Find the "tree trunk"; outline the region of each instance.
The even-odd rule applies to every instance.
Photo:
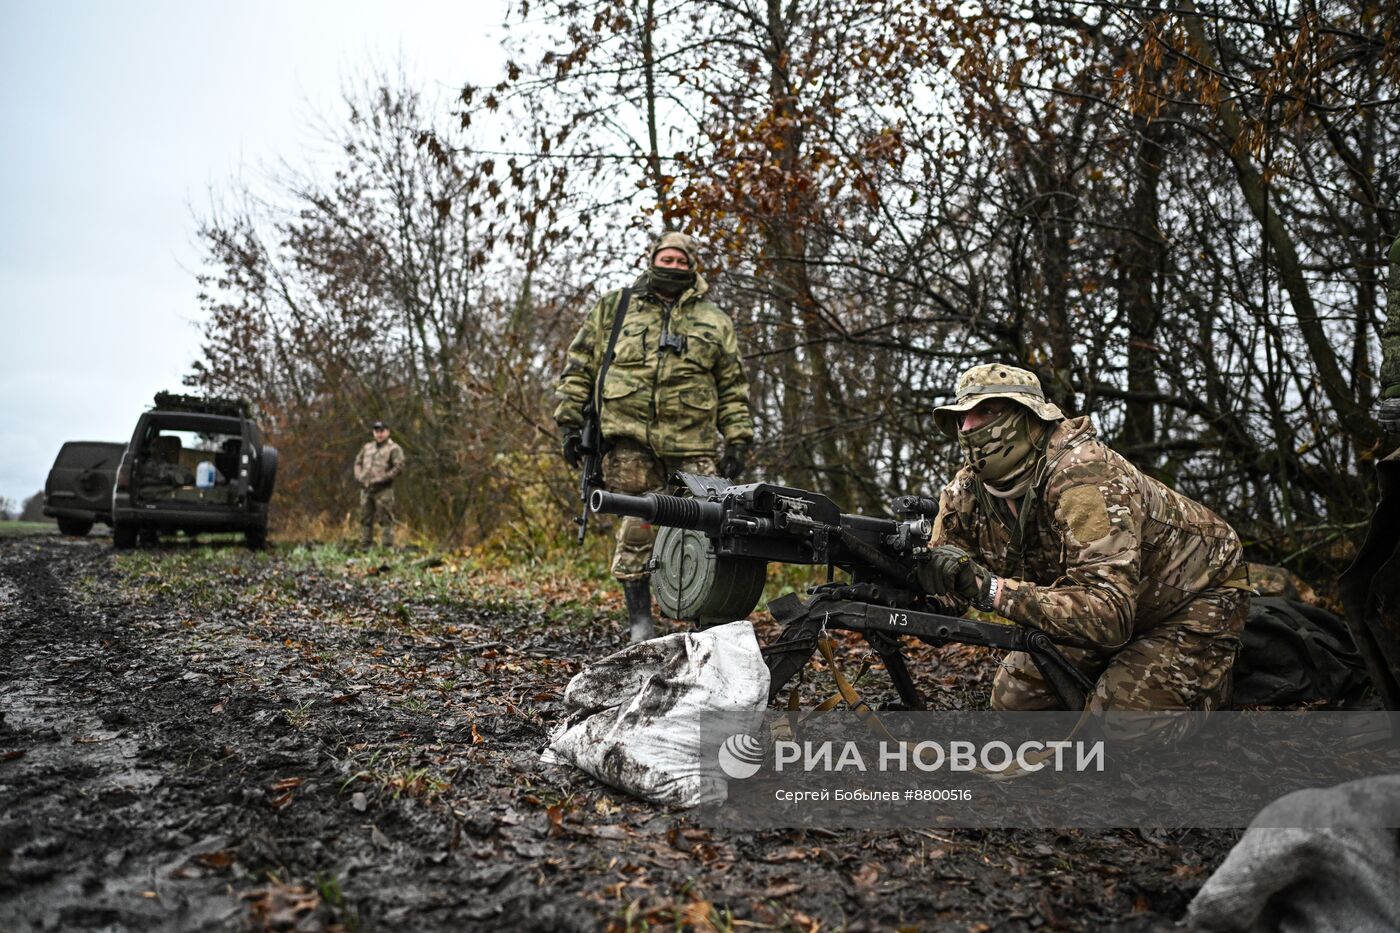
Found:
[[[1158,393],[1157,372],[1160,351],[1156,344],[1160,310],[1157,305],[1158,284],[1164,259],[1165,245],[1159,226],[1159,182],[1166,153],[1162,143],[1167,130],[1164,123],[1137,117],[1134,124],[1139,143],[1135,153],[1134,184],[1127,221],[1130,231],[1125,234],[1119,263],[1120,293],[1128,334],[1126,361],[1128,393],[1122,436],[1122,447],[1135,452],[1140,466],[1149,466],[1157,459],[1148,452],[1156,440],[1156,405],[1150,399]]]

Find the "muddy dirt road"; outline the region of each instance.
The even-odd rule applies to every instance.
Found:
[[[616,647],[620,624],[587,611],[557,611],[536,594],[522,593],[520,607],[472,598],[451,584],[452,568],[401,557],[382,564],[300,547],[254,555],[235,547],[181,547],[117,556],[106,542],[43,537],[0,539],[0,929],[501,929],[524,930],[728,929],[1167,930],[1237,836],[1233,833],[926,831],[717,833],[697,827],[683,815],[631,801],[579,774],[536,764],[564,685],[581,664]]]

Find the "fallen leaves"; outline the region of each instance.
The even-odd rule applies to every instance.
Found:
[[[761,898],[776,900],[801,892],[805,887],[804,883],[793,881],[784,881],[767,886],[760,894]]]
[[[301,885],[290,885],[273,883],[264,887],[256,888],[244,893],[241,898],[249,902],[250,911],[255,925],[264,930],[287,930],[298,929],[321,907],[321,897],[319,893]]]
[[[817,849],[787,848],[774,852],[770,852],[764,857],[764,861],[773,864],[802,861],[816,856],[821,851]]]
[[[271,791],[279,794],[271,802],[274,809],[281,810],[293,803],[296,789],[304,783],[304,779],[299,777],[293,777],[275,781],[271,787]]]
[[[205,867],[217,870],[224,870],[231,866],[236,859],[234,850],[227,849],[197,854],[192,859]]]

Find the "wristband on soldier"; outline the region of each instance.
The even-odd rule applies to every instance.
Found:
[[[994,612],[996,599],[1001,589],[1001,580],[996,575],[989,573],[978,599],[971,601],[974,608],[986,612]]]

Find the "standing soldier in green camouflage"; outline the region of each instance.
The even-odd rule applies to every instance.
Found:
[[[380,524],[382,545],[391,548],[394,542],[394,481],[404,470],[406,459],[401,447],[391,439],[387,424],[377,420],[372,427],[373,439],[362,447],[354,462],[354,476],[360,487],[360,507],[359,512],[362,529],[361,545],[365,548],[372,547],[375,523]]]
[[[994,364],[974,366],[959,377],[955,401],[936,410],[939,429],[959,442],[967,463],[942,492],[931,541],[932,557],[919,573],[921,582],[930,593],[949,595],[1047,634],[1097,686],[1089,706],[1101,710],[1210,710],[1225,704],[1249,604],[1239,538],[1227,523],[1206,508],[1150,478],[1101,441],[1087,417],[1069,419],[1045,397],[1037,377],[1021,368]],[[1003,710],[1053,709],[1058,701],[1027,654],[1008,654],[993,680],[992,707]]]
[[[735,478],[743,471],[753,436],[747,381],[741,363],[733,321],[708,298],[708,284],[700,273],[696,243],[684,233],[665,233],[648,253],[648,268],[634,283],[604,385],[596,387],[602,436],[609,447],[602,466],[607,490],[634,495],[665,490],[668,476],[676,470]],[[570,346],[555,392],[559,402],[554,415],[564,437],[563,456],[574,469],[580,467],[583,409],[594,390],[622,291],[606,293],[590,310]],[[647,566],[656,534],[653,526],[628,516],[618,523],[612,572],[624,587],[633,643],[655,636]],[[717,464],[716,445],[721,436],[726,446]]]

